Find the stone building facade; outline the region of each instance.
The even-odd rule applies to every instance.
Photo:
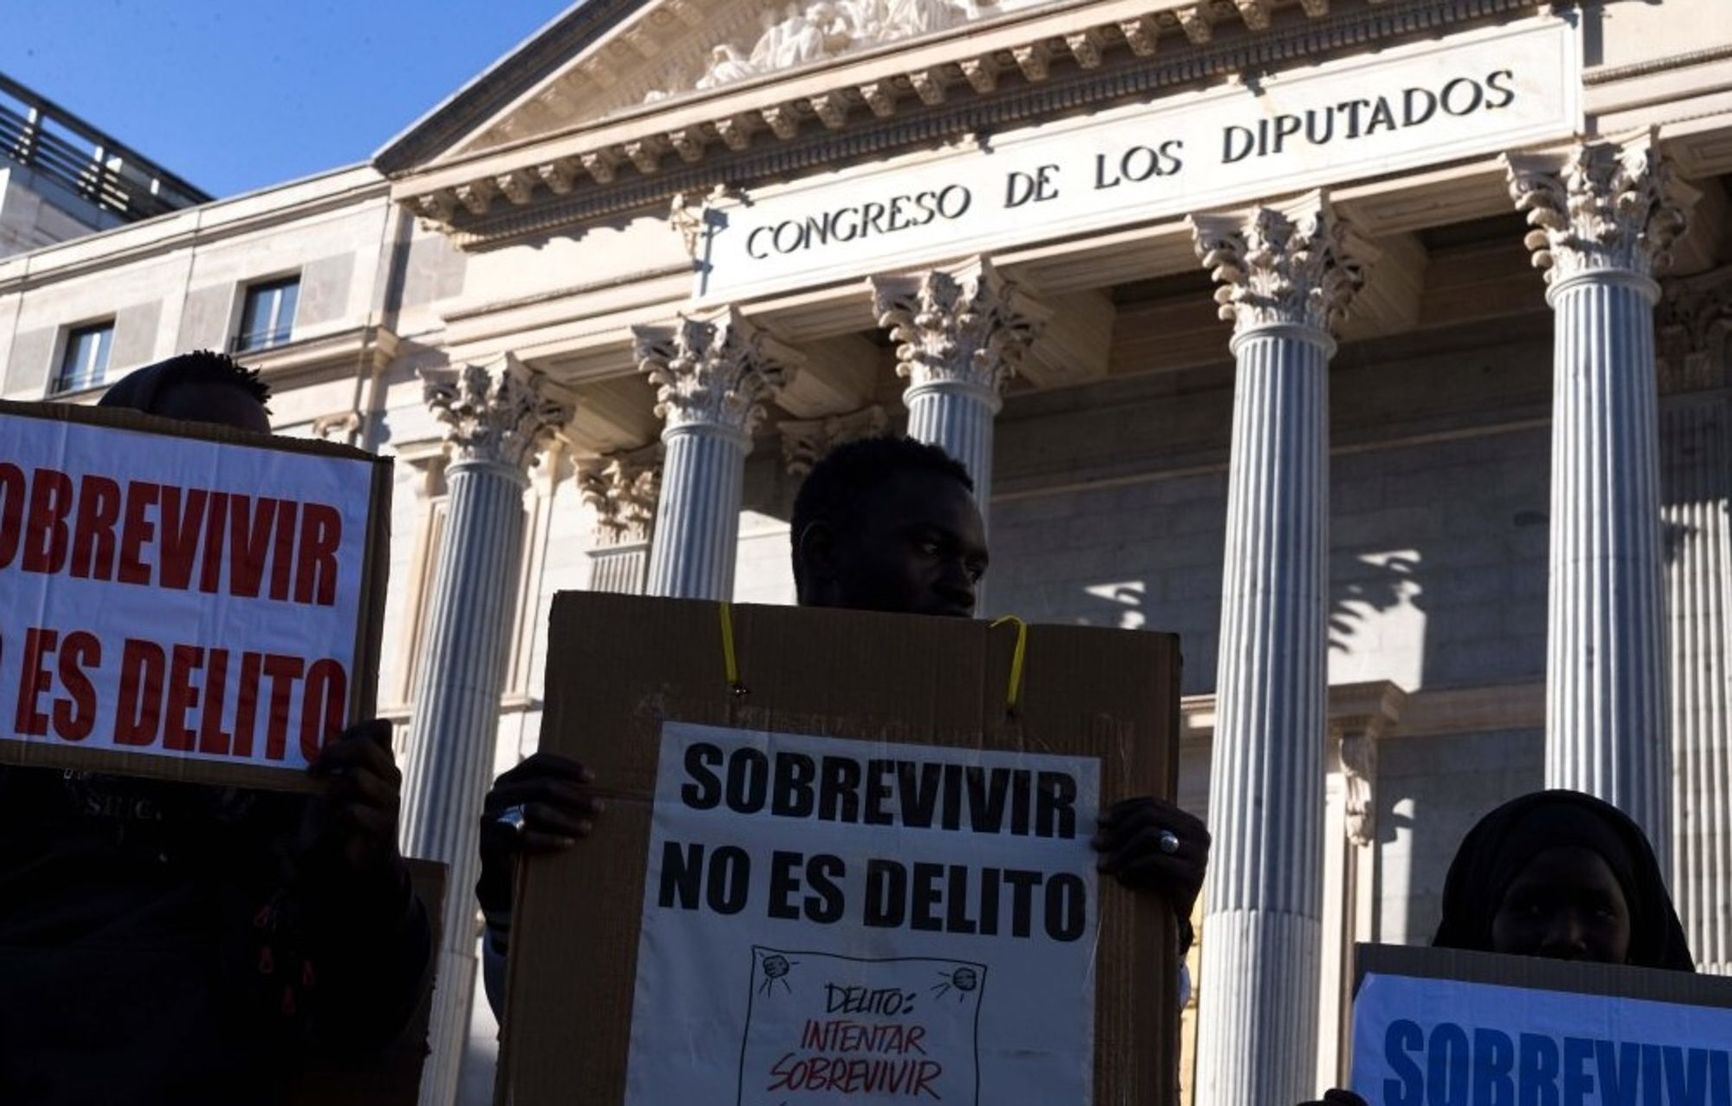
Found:
[[[1550,782],[1605,794],[1641,820],[1666,856],[1696,954],[1708,970],[1732,970],[1727,383],[1732,344],[1732,250],[1725,221],[1732,161],[1732,8],[1716,0],[1542,4],[1521,0],[838,0],[591,0],[570,10],[361,165],[0,260],[0,395],[90,402],[103,383],[59,390],[70,334],[112,326],[105,380],[177,349],[235,347],[273,383],[278,431],[348,441],[398,459],[382,712],[396,720],[410,788],[405,845],[454,864],[456,888],[473,883],[473,820],[487,777],[535,748],[550,596],[575,587],[789,603],[788,516],[799,474],[838,440],[899,427],[953,450],[986,489],[994,556],[986,612],[1184,635],[1182,805],[1208,816],[1216,840],[1187,1019],[1186,1093],[1205,1106],[1292,1102],[1340,1077],[1352,942],[1428,940],[1448,859],[1471,822],[1501,800]],[[452,910],[427,1101],[485,1100],[490,1019],[471,1008],[474,920],[463,903]]]

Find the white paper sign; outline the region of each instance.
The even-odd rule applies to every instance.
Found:
[[[1092,1099],[1097,877],[1089,839],[1099,807],[1099,764],[1094,758],[1002,753],[732,730],[669,721],[663,728],[637,965],[626,1093],[626,1106],[855,1106],[926,1101],[988,1106],[1086,1106]]]
[[[994,135],[937,157],[901,158],[870,168],[817,175],[790,186],[770,188],[708,210],[695,294],[700,298],[729,299],[901,268],[1076,233],[1224,208],[1287,193],[1568,138],[1581,127],[1581,72],[1575,26],[1566,19],[1549,17],[1246,80],[1242,83]]]
[[[1635,999],[1368,973],[1355,1000],[1352,1087],[1375,1106],[1732,1106],[1732,1010]]]
[[[372,473],[370,463],[0,413],[0,739],[300,770],[346,718],[354,669]]]

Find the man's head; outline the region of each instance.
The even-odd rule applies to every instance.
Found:
[[[169,418],[220,425],[243,430],[268,433],[270,428],[267,406],[269,390],[256,371],[245,368],[221,353],[199,351],[180,355],[137,370],[122,378],[104,394],[98,406],[126,408]]]
[[[815,466],[795,499],[792,530],[794,572],[800,605],[967,617],[974,613],[975,589],[989,563],[984,528],[967,471],[940,448],[906,439],[885,437],[862,440],[838,447]]]

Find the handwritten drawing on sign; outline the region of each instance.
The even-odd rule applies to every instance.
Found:
[[[766,733],[670,722],[663,726],[649,845],[627,1068],[626,1106],[655,1106],[735,1095],[740,1106],[934,1100],[1000,1106],[1088,1105],[1093,1093],[1097,874],[1087,835],[1099,808],[1099,761],[1093,758]]]
[[[372,505],[373,463],[363,459],[226,443],[0,412],[0,609],[9,613],[0,630],[0,742],[299,771],[346,722],[357,687],[367,543]]]
[[[931,1100],[972,1105],[979,1101],[978,1027],[988,967],[980,963],[929,958],[865,959],[755,946],[745,1034],[741,1049],[737,1106],[834,1106]]]

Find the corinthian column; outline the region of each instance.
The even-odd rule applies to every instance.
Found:
[[[903,396],[909,412],[908,436],[943,448],[969,471],[983,518],[987,515],[991,496],[994,418],[1002,405],[1002,392],[1050,313],[1001,276],[986,258],[977,258],[956,270],[936,269],[912,276],[873,277],[871,281],[875,314],[897,344],[897,374],[909,382]]]
[[[1646,831],[1664,867],[1670,849],[1668,712],[1653,309],[1660,291],[1654,277],[1684,224],[1683,197],[1651,134],[1622,145],[1594,142],[1564,154],[1526,154],[1506,156],[1511,195],[1532,229],[1524,241],[1545,273],[1555,317],[1547,694],[1546,784],[1593,793],[1629,813]]]
[[[1231,345],[1236,366],[1210,811],[1214,841],[1204,923],[1197,1091],[1200,1106],[1295,1103],[1313,1096],[1315,1077],[1322,903],[1326,671],[1328,452],[1327,370],[1336,345],[1330,331],[1361,284],[1359,264],[1366,255],[1319,193],[1285,209],[1261,208],[1249,216],[1199,216],[1192,219],[1197,252],[1216,282],[1221,316],[1236,323]]]
[[[1662,400],[1660,418],[1661,478],[1666,545],[1673,766],[1673,894],[1700,969],[1714,974],[1732,974],[1732,668],[1732,397],[1732,269],[1665,283],[1657,320]]]
[[[433,581],[410,723],[402,837],[405,853],[445,863],[449,870],[437,982],[420,1094],[424,1106],[444,1106],[453,1100],[469,1020],[476,954],[476,909],[472,896],[478,868],[477,822],[494,763],[499,711],[522,560],[526,474],[548,435],[571,416],[571,404],[553,397],[543,377],[507,356],[494,365],[424,372],[425,400],[446,426],[448,511]]]
[[[786,383],[800,359],[730,307],[707,319],[681,316],[675,326],[635,328],[636,356],[644,372],[658,388],[657,414],[666,421],[662,439],[666,450],[650,560],[648,590],[651,595],[719,600],[732,598],[744,462],[764,411],[762,403]]]
[[[648,447],[580,463],[577,474],[580,496],[595,512],[594,542],[589,554],[593,566],[589,591],[640,594],[644,592],[661,476],[662,446],[654,444]]]

